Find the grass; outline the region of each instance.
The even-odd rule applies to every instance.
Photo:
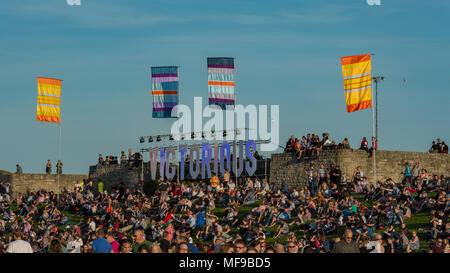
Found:
[[[428,224],[431,219],[431,217],[430,213],[426,212],[422,212],[412,216],[411,218],[405,221],[405,223],[408,229],[408,231],[412,231],[414,230],[416,231],[420,241],[420,249],[415,252],[417,252],[428,251],[430,247],[430,244],[428,240],[429,239],[427,233],[423,231],[420,231],[419,228],[423,228],[426,224]]]
[[[414,252],[419,252],[428,251],[430,247],[429,238],[427,232],[421,231],[418,229],[422,228],[429,223],[431,219],[431,215],[429,211],[426,211],[415,214],[412,214],[411,218],[404,221],[409,233],[413,231],[416,231],[420,241],[420,249]],[[370,201],[363,201],[364,195],[360,194],[358,195],[356,194],[352,196],[358,200],[366,207],[371,207],[374,203]],[[434,198],[438,193],[434,192],[427,195],[430,198]],[[401,228],[399,226],[395,226],[395,231],[398,232]],[[376,233],[382,233],[384,230],[377,230]],[[341,233],[344,231],[342,229]]]

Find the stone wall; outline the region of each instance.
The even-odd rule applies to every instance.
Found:
[[[367,152],[359,150],[338,150],[336,151],[321,151],[319,158],[309,158],[297,160],[295,156],[291,154],[272,154],[270,177],[270,182],[280,186],[284,181],[288,183],[289,187],[299,187],[307,185],[307,176],[305,172],[312,163],[317,170],[323,163],[327,168],[332,163],[340,166],[344,177],[350,181],[357,166],[361,166],[363,173],[368,179],[370,183],[374,183],[373,170],[373,157],[369,158]],[[418,161],[422,167],[426,169],[430,175],[436,174],[448,177],[450,173],[450,156],[447,154],[427,153],[392,151],[376,151],[377,171],[377,181],[384,181],[390,177],[396,182],[400,182],[403,177],[401,173],[404,169],[404,163],[408,162],[411,167]]]
[[[60,193],[66,189],[72,191],[76,183],[88,178],[88,175],[78,175],[64,174],[59,176],[59,187],[58,189],[57,174],[51,174],[49,175],[45,174],[2,174],[0,177],[0,181],[6,182],[10,182],[11,186],[10,192],[13,197],[17,196],[19,192],[25,193],[28,191],[34,191],[41,190],[52,191],[56,193]]]
[[[141,177],[141,168],[130,170],[128,166],[124,165],[116,164],[118,165],[104,165],[97,169],[88,176],[94,183],[94,191],[98,190],[97,189],[98,181],[101,180],[104,184],[104,190],[110,191],[112,186],[115,184],[124,183],[125,188],[133,189],[138,185]]]
[[[144,168],[143,173],[141,167],[131,170],[130,171],[128,165],[124,165],[116,164],[112,165],[92,166],[89,169],[89,177],[94,183],[94,188],[96,189],[97,182],[101,179],[104,184],[104,189],[109,191],[113,185],[123,182],[125,187],[132,189],[138,185],[142,176],[145,183],[152,182],[151,173],[150,171],[149,162],[144,162],[143,166]],[[262,160],[257,161],[257,168],[255,175],[261,178],[268,176],[270,169],[270,159],[266,159],[268,161]],[[156,180],[160,178],[159,172],[160,164],[157,162],[156,173]],[[185,178],[187,178],[189,173],[189,164],[185,168]],[[177,171],[173,180],[177,181],[178,171]],[[213,163],[211,163],[211,171],[213,171]],[[241,176],[245,177],[245,170]],[[200,173],[198,178],[199,180],[201,175]]]

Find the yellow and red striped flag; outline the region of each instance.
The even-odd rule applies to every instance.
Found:
[[[45,122],[60,123],[60,114],[61,98],[60,100],[61,92],[61,80],[57,79],[50,78],[38,77],[38,85],[37,108],[37,120],[40,121]]]
[[[346,98],[347,110],[348,113],[373,107],[372,106],[372,87],[371,64],[371,54],[366,54],[364,55],[359,55],[344,57],[341,58],[342,70],[343,74],[345,94]]]

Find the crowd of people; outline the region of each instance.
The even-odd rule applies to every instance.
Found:
[[[337,144],[336,141],[330,139],[329,133],[322,133],[322,139],[317,135],[309,133],[300,139],[293,136],[288,140],[284,148],[284,152],[289,153],[295,153],[298,159],[305,157],[310,157],[319,156],[321,150],[334,150],[351,149],[349,143],[348,138],[344,138],[344,139],[341,143]]]
[[[130,169],[133,169],[138,167],[142,161],[142,156],[139,152],[133,153],[131,149],[129,149],[128,152],[128,158],[124,151],[121,151],[120,162],[121,165],[128,165]],[[104,165],[114,165],[119,164],[119,161],[117,156],[111,156],[113,155],[108,156],[104,159],[102,154],[99,154],[98,159],[97,168]]]
[[[432,144],[429,150],[430,153],[441,153],[448,154],[448,145],[443,140],[442,143],[440,138],[439,137],[436,141],[432,141]]]
[[[348,138],[344,138],[344,139],[341,143],[337,144],[334,140],[330,140],[329,133],[322,133],[322,139],[320,139],[318,135],[308,133],[307,135],[299,139],[294,136],[292,136],[287,142],[284,149],[284,152],[289,153],[295,153],[298,159],[300,159],[303,157],[310,157],[319,156],[321,150],[338,150],[351,149],[350,144]],[[363,137],[359,150],[366,150],[371,158],[373,150],[377,150],[377,140],[372,136],[372,145],[369,149],[369,144],[366,138],[367,137]]]
[[[389,180],[370,184],[360,167],[355,170],[352,180],[344,182],[339,166],[321,166],[316,170],[312,164],[306,173],[309,183],[306,187],[289,189],[286,183],[278,186],[256,177],[239,178],[235,181],[227,171],[221,178],[214,174],[210,181],[185,182],[173,181],[160,181],[158,188],[152,195],[145,194],[141,186],[129,189],[123,183],[115,184],[106,192],[102,181],[87,180],[75,185],[73,190],[64,192],[59,196],[52,192],[41,191],[24,193],[10,196],[10,184],[0,182],[0,253],[30,252],[45,253],[129,253],[204,253],[328,253],[368,252],[373,253],[416,252],[421,251],[436,253],[450,253],[448,215],[450,207],[450,183],[445,176],[429,175],[418,161],[410,172],[406,165],[403,181]],[[430,216],[429,222],[416,230],[409,229],[406,222],[417,214]]]

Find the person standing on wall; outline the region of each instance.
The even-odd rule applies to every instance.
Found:
[[[50,160],[49,159],[46,165],[46,174],[51,174],[52,170],[52,165]]]
[[[57,170],[57,174],[62,174],[62,170],[63,164],[61,161],[62,160],[58,160],[57,164],[56,165]]]

